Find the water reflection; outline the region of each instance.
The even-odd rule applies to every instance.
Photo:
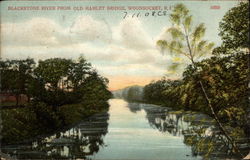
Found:
[[[96,115],[89,118],[75,127],[65,131],[59,132],[47,137],[38,139],[32,142],[16,145],[12,145],[2,146],[1,150],[5,153],[12,155],[13,158],[20,159],[46,159],[50,158],[61,159],[75,159],[79,158],[84,159],[91,159],[86,156],[92,155],[100,150],[98,149],[105,145],[103,141],[104,136],[108,133],[108,127],[109,113],[101,113]]]
[[[169,108],[165,108],[153,105],[145,104],[141,104],[131,103],[127,106],[132,112],[142,110],[146,111],[146,117],[151,127],[157,129],[161,132],[166,132],[174,136],[183,137],[183,141],[186,145],[191,146],[192,156],[196,156],[199,155],[206,159],[223,159],[228,158],[241,159],[239,155],[234,153],[232,147],[225,137],[216,126],[213,120],[209,116],[202,114],[187,112],[174,112]],[[238,145],[242,153],[246,155],[250,149],[249,138],[243,136],[240,140],[241,142],[238,141]]]
[[[139,103],[127,103],[126,101],[117,99],[110,100],[110,108],[109,112],[111,116],[109,122],[109,133],[105,136],[104,141],[107,146],[101,148],[98,153],[97,153],[90,157],[96,160],[187,160],[200,160],[203,158],[199,156],[195,157],[191,157],[191,148],[183,143],[183,138],[181,137],[174,136],[166,132],[159,132],[154,124],[158,123],[157,119],[155,122],[155,117],[147,114],[145,109],[150,109],[154,114],[164,118],[165,108],[160,108],[156,106],[152,105],[147,105]],[[145,116],[151,117],[154,122],[150,124]]]
[[[10,154],[17,159],[70,159],[117,160],[131,159],[135,160],[139,159],[148,160],[186,160],[215,159],[217,160],[231,158],[239,159],[237,155],[233,154],[231,147],[214,123],[211,118],[206,115],[188,112],[173,112],[170,108],[160,107],[156,105],[137,103],[128,103],[122,100],[114,99],[109,101],[110,107],[108,113],[101,113],[91,117],[68,130],[59,132],[44,138],[38,139],[32,142],[5,146],[1,148],[2,152]],[[241,138],[240,149],[247,154],[250,147],[245,138]]]

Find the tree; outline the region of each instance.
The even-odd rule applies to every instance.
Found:
[[[219,35],[221,36],[222,40],[222,45],[213,50],[213,54],[214,54],[218,57],[224,57],[225,55],[230,59],[234,58],[236,60],[232,62],[233,67],[229,70],[234,73],[233,76],[234,77],[236,73],[240,72],[236,81],[235,82],[235,89],[231,89],[231,93],[234,93],[236,98],[242,97],[246,98],[245,101],[248,101],[244,94],[247,93],[249,94],[248,84],[249,78],[249,50],[250,46],[249,31],[249,2],[240,2],[237,6],[230,9],[224,16],[221,22],[219,27],[220,31]],[[244,109],[246,117],[250,116],[250,109],[245,110],[243,105],[236,106],[237,110]],[[245,132],[249,135],[250,131],[250,127],[249,118],[245,121],[247,128]],[[233,111],[231,110],[234,114],[238,112],[235,110]],[[242,92],[234,92],[239,90],[240,88]],[[233,117],[229,114],[226,114],[230,117]],[[242,81],[241,77],[245,77]],[[225,110],[224,113],[227,112],[229,110]],[[233,56],[228,56],[230,54]],[[250,106],[246,105],[248,108]],[[232,79],[232,77],[229,78]]]
[[[111,92],[107,90],[108,79],[105,78],[99,75],[98,75],[96,71],[93,71],[87,78],[86,76],[85,82],[80,85],[78,90],[81,95],[81,102],[90,106],[94,108],[102,107],[101,104],[102,106],[104,101],[105,102],[112,97],[112,96]],[[96,100],[98,99],[99,101]]]
[[[159,104],[163,104],[165,106],[176,108],[176,109],[179,108],[183,107],[181,103],[180,104],[181,94],[180,87],[182,82],[179,80],[168,80],[164,78],[163,79],[156,81],[154,81],[147,85],[143,88],[143,100],[145,100],[151,103]]]
[[[155,103],[163,103],[164,98],[167,98],[163,96],[163,91],[164,91],[169,87],[169,83],[168,83],[169,81],[163,78],[163,79],[156,81],[154,81],[144,87],[143,91],[144,95],[143,93],[143,98],[147,101]]]
[[[65,90],[65,82],[67,79],[69,69],[72,63],[73,63],[72,60],[59,58],[53,58],[42,61],[41,59],[38,64],[38,65],[34,71],[34,73],[35,77],[41,86],[38,94],[34,95],[37,100],[53,106],[56,111],[57,106],[60,106],[64,104],[71,103],[67,100],[69,100],[69,98]]]
[[[142,99],[142,88],[140,86],[134,85],[136,86],[132,86],[127,89],[126,97],[124,97],[126,100],[131,101],[141,101]]]
[[[2,61],[0,62],[1,78],[1,91],[9,92],[15,95],[16,99],[16,105],[19,105],[19,98],[21,94],[24,94],[30,97],[29,91],[30,79],[32,76],[35,65],[35,63],[33,59],[28,58],[24,60],[10,60]]]
[[[76,62],[72,63],[71,63],[68,77],[68,81],[70,81],[72,86],[71,86],[73,90],[74,90],[78,89],[81,84],[84,83],[85,80],[92,72],[91,64],[86,61],[83,56],[80,56]]]
[[[40,61],[35,71],[35,77],[38,81],[37,87],[41,86],[40,87],[39,92],[41,93],[35,94],[35,98],[39,101],[45,102],[47,104],[53,106],[55,110],[59,106],[66,104],[79,103],[86,101],[96,101],[98,98],[105,101],[111,97],[110,93],[107,89],[108,80],[105,78],[98,75],[96,71],[92,68],[90,63],[89,63],[81,56],[78,60],[74,61],[69,59],[56,58],[44,60],[45,61]]]
[[[172,27],[170,27],[166,32],[171,35],[171,39],[165,40],[158,40],[156,45],[160,46],[163,51],[167,50],[178,55],[182,55],[189,59],[193,63],[194,63],[196,59],[201,57],[209,53],[213,47],[215,43],[211,43],[203,39],[205,32],[206,29],[203,23],[199,24],[198,25],[194,27],[193,24],[193,17],[189,14],[189,10],[182,4],[177,4],[174,9],[171,15],[170,16],[170,20],[172,23]]]
[[[240,48],[247,48],[249,51],[250,46],[249,31],[249,3],[247,2],[241,2],[238,6],[231,8],[224,16],[219,26],[220,33],[219,34],[221,37],[222,41],[223,41],[221,46],[216,49],[214,53],[218,52],[221,53],[226,54],[233,53],[228,51],[231,50],[236,50]]]
[[[40,83],[40,87],[40,93],[36,94],[36,98],[40,101],[46,102],[48,104],[56,107],[61,105],[80,102],[81,97],[83,94],[78,88],[84,83],[86,78],[91,72],[91,65],[81,56],[77,61],[69,60],[71,59],[55,58],[44,60],[45,61],[40,60],[38,65],[34,72],[36,78],[39,82],[39,84],[36,84],[38,87]]]
[[[37,78],[45,83],[47,88],[51,90],[56,90],[63,89],[59,87],[63,87],[62,80],[65,77],[67,77],[70,65],[73,63],[72,60],[57,58],[51,58],[53,59],[49,59],[42,61],[41,59],[39,62],[38,66],[35,70],[35,74]]]
[[[163,51],[166,50],[170,51],[170,53],[174,53],[178,55],[182,55],[186,57],[190,60],[195,71],[199,70],[197,64],[195,63],[196,59],[209,53],[210,53],[214,45],[214,44],[202,39],[205,33],[205,27],[203,23],[200,24],[193,28],[193,24],[192,17],[189,13],[189,11],[184,4],[177,4],[174,8],[172,13],[170,15],[170,19],[172,23],[173,27],[169,28],[166,33],[170,33],[172,39],[166,40],[161,40],[157,41],[157,45],[160,46]],[[238,151],[237,147],[230,136],[228,134],[221,123],[212,105],[210,97],[208,95],[201,78],[198,78],[198,82],[200,86],[204,97],[207,102],[209,108],[210,108],[211,112],[219,127],[233,147],[235,149]]]

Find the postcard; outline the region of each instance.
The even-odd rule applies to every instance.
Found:
[[[65,159],[88,160],[199,160],[250,159],[250,120],[249,95],[249,2],[244,0],[133,0],[128,1],[124,0],[9,0],[0,2],[0,34],[0,86],[1,106],[0,111],[1,141],[0,145],[1,159]]]

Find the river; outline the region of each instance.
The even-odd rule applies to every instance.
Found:
[[[110,107],[108,113],[102,113],[92,116],[67,130],[61,131],[49,136],[38,138],[30,142],[12,145],[2,146],[2,152],[6,153],[17,159],[30,159],[34,158],[39,159],[53,158],[58,159],[74,159],[109,160],[197,160],[205,158],[220,159],[230,158],[229,150],[225,143],[223,136],[220,135],[210,118],[205,115],[189,113],[175,113],[169,108],[160,107],[155,105],[138,103],[129,103],[120,99],[112,99],[109,101]]]

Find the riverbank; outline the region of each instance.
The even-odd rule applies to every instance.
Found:
[[[209,119],[213,124],[215,121],[211,116],[211,115],[197,111],[193,110],[189,110],[177,109],[182,107],[174,107],[170,105],[169,107],[167,104],[158,102],[158,103],[146,101],[147,100],[137,100],[139,101],[133,100],[135,101],[127,101],[130,103],[141,103],[159,107],[168,108],[169,111],[168,112],[169,114],[182,115],[190,115],[188,119],[187,117],[187,120],[197,120],[196,118],[200,117],[200,115],[203,115],[204,118],[205,116],[207,120]]]
[[[95,104],[99,104],[95,106],[91,104],[82,103],[74,104],[70,104],[59,107],[57,111],[54,111],[52,107],[48,106],[43,103],[30,104],[25,107],[19,108],[1,110],[2,126],[2,131],[1,133],[2,137],[1,141],[4,146],[4,144],[21,143],[26,142],[31,140],[40,136],[47,135],[51,134],[59,130],[62,130],[67,128],[78,123],[82,120],[96,113],[107,111],[109,107],[108,103],[105,101],[100,101]]]
[[[1,151],[6,155],[2,158],[5,158],[8,156],[12,159],[75,159],[79,158],[82,159],[86,159],[86,156],[92,153],[93,154],[99,150],[99,145],[103,144],[103,137],[107,134],[108,128],[108,123],[109,117],[108,110],[91,115],[87,117],[73,125],[66,128],[57,130],[50,134],[45,135],[41,135],[38,137],[34,137],[33,139],[29,139],[22,142],[10,144],[6,144],[1,146]]]

